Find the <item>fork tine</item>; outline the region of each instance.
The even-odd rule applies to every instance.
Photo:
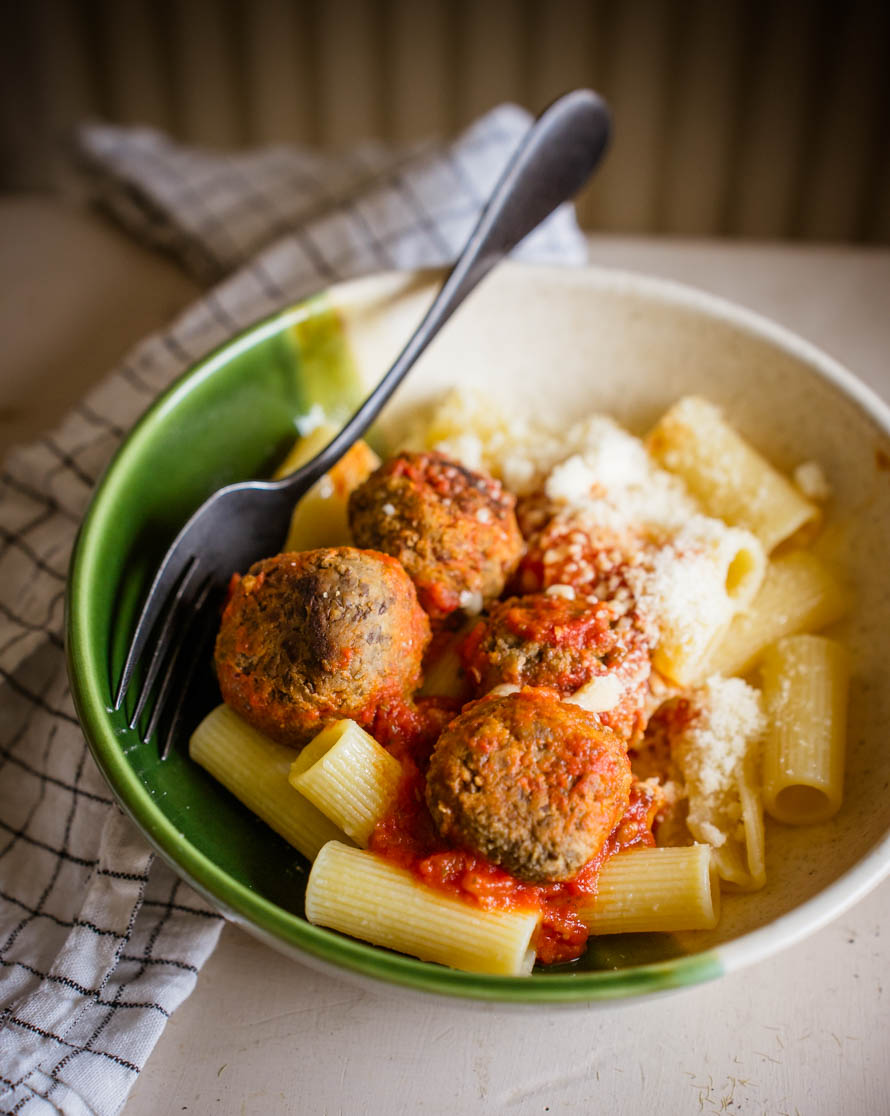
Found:
[[[172,685],[177,676],[176,670],[181,654],[196,620],[201,614],[213,585],[212,577],[208,577],[201,585],[192,607],[179,634],[179,638],[166,662],[166,667],[152,712],[142,739],[143,743],[147,742],[153,734],[167,702]]]
[[[219,618],[214,609],[208,607],[205,611],[194,646],[194,653],[182,680],[169,726],[160,743],[159,755],[161,762],[167,759],[185,709],[185,699],[189,692],[198,665],[209,661],[206,655],[209,642],[218,625]]]
[[[189,563],[164,617],[163,623],[157,637],[149,665],[138,696],[135,708],[129,722],[129,727],[133,729],[138,721],[153,688],[160,669],[171,645],[171,637],[176,622],[182,610],[186,592],[193,583],[200,564],[197,558],[192,558]]]
[[[188,558],[184,567],[172,561],[176,554],[170,552],[152,582],[129,647],[114,702],[114,711],[119,710],[126,696],[133,672],[151,633],[175,585],[179,582],[179,587],[173,611],[197,562],[194,556]]]

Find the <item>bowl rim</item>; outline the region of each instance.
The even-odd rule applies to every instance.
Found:
[[[107,504],[112,507],[118,476],[180,399],[238,354],[285,328],[313,309],[311,303],[322,292],[337,306],[373,295],[375,288],[444,274],[439,270],[379,272],[331,285],[246,326],[189,367],[151,403],[118,448],[95,487],[72,550],[65,604],[65,647],[69,680],[75,708],[92,754],[117,801],[161,858],[214,906],[257,938],[289,954],[335,971],[450,997],[526,1005],[585,1004],[651,995],[714,978],[767,957],[813,933],[861,899],[890,872],[890,830],[855,864],[815,895],[765,925],[702,952],[626,968],[553,974],[542,980],[460,972],[381,949],[314,925],[254,892],[229,875],[179,833],[125,759],[109,720],[98,677],[91,676],[86,625],[78,623],[96,569],[94,528]],[[671,279],[591,265],[575,268],[512,262],[501,265],[502,272],[533,274],[535,282],[582,284],[596,290],[638,295],[665,305],[695,311],[763,340],[794,357],[851,401],[890,439],[890,406],[832,356],[786,327],[735,302]]]

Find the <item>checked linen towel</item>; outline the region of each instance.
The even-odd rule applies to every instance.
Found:
[[[76,141],[92,197],[137,237],[172,254],[208,288],[205,295],[166,330],[143,341],[51,434],[8,455],[0,479],[0,1112],[33,1116],[54,1112],[111,1116],[119,1110],[173,1010],[189,994],[221,931],[222,919],[160,860],[114,803],[81,735],[68,690],[62,640],[66,569],[76,532],[95,482],[130,425],[170,381],[239,328],[335,281],[376,270],[441,265],[455,256],[480,213],[481,205],[531,121],[521,109],[505,105],[485,116],[450,146],[426,146],[394,154],[371,144],[338,158],[286,147],[239,154],[211,153],[180,147],[154,131],[96,125],[84,126]],[[564,207],[520,246],[518,256],[548,262],[583,263],[587,253],[571,207]]]

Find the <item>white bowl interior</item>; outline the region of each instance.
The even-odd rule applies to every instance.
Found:
[[[482,386],[506,413],[533,413],[566,425],[594,410],[610,413],[636,433],[643,433],[666,407],[683,394],[700,393],[723,407],[736,428],[783,470],[812,459],[822,464],[833,490],[826,527],[816,546],[854,592],[854,614],[836,630],[852,651],[854,661],[844,805],[838,816],[828,824],[797,829],[767,821],[767,886],[756,895],[726,896],[719,929],[686,936],[689,953],[729,942],[807,904],[806,917],[794,920],[795,931],[758,936],[757,952],[766,952],[839,912],[885,872],[890,861],[890,752],[884,739],[890,719],[890,610],[884,563],[890,550],[890,412],[849,374],[816,349],[766,320],[715,298],[660,280],[596,269],[575,270],[507,265],[492,274],[437,338],[384,413],[381,430],[394,445],[410,417],[455,384]],[[384,371],[413,328],[434,291],[438,277],[393,275],[357,281],[335,289],[362,372],[370,384]]]

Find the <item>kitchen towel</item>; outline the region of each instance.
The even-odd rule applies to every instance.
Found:
[[[483,203],[530,123],[526,112],[504,105],[483,117],[450,146],[429,144],[396,153],[369,143],[339,157],[286,147],[230,155],[182,147],[152,130],[87,124],[76,136],[77,159],[90,197],[138,238],[171,254],[206,286],[206,294],[167,328],[144,341],[49,434],[7,456],[0,482],[0,1112],[33,1115],[55,1112],[109,1116],[119,1111],[172,1011],[189,994],[221,931],[222,918],[158,857],[116,805],[88,751],[69,695],[62,638],[66,570],[75,535],[97,479],[129,427],[162,389],[190,365],[245,325],[340,279],[385,269],[443,265],[455,256],[478,217]],[[587,253],[571,207],[565,205],[522,244],[516,255],[536,261],[583,263]]]

